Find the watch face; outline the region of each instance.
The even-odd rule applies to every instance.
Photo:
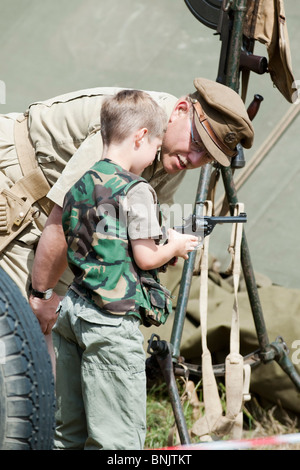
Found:
[[[53,291],[53,289],[48,289],[44,294],[44,299],[47,300],[51,298]]]

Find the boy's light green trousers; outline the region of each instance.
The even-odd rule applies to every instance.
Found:
[[[143,449],[146,430],[146,390],[145,357],[143,346],[143,336],[139,329],[140,321],[133,316],[116,316],[104,313],[70,289],[61,304],[61,310],[53,332],[53,340],[57,359],[56,370],[56,397],[57,401],[55,447],[59,449],[86,449],[123,450]]]

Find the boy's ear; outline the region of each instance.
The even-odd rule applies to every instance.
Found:
[[[146,128],[142,128],[138,130],[135,137],[135,141],[137,145],[139,145],[143,142],[144,138],[148,132],[148,129]]]

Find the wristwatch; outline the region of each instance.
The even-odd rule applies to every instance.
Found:
[[[30,286],[30,291],[32,296],[46,300],[49,300],[51,297],[53,293],[53,288],[50,288],[45,291],[40,291],[33,289],[31,283]]]

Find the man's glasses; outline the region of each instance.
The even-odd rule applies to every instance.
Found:
[[[205,159],[206,157],[208,161],[215,162],[215,160],[207,151],[205,147],[202,142],[203,141],[199,141],[195,140],[194,136],[193,125],[192,119],[190,119],[191,135],[191,142],[194,147],[196,152],[200,153],[204,151],[206,151]]]

